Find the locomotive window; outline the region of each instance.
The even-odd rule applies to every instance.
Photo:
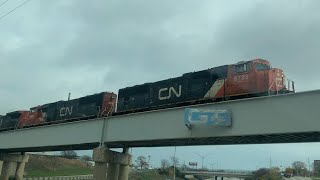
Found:
[[[259,63],[255,64],[256,71],[257,70],[269,70],[270,68],[268,65],[264,64],[262,64]]]
[[[241,64],[233,66],[233,69],[235,73],[240,73],[249,71],[251,68],[251,64],[249,63],[244,63],[246,64]]]

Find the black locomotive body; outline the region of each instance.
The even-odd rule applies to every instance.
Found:
[[[19,111],[15,111],[13,112],[8,113],[4,116],[1,116],[0,119],[0,130],[3,129],[11,129],[15,128],[19,120],[20,116],[20,112]]]
[[[220,79],[223,81],[227,78],[228,70],[228,65],[226,65],[201,71],[193,72],[184,74],[179,77],[168,79],[151,83],[147,83],[130,87],[124,88],[119,90],[118,96],[117,109],[117,113],[135,110],[140,110],[152,108],[156,109],[181,103],[198,100],[202,100],[212,87],[216,81]]]
[[[87,119],[97,117],[102,114],[104,104],[103,103],[106,94],[107,93],[103,92],[101,93],[87,96],[67,101],[60,101],[53,103],[43,105],[39,107],[35,107],[31,109],[40,111],[44,113],[45,122],[60,121],[68,120],[81,119]]]

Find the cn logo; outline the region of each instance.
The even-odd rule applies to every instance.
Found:
[[[61,117],[65,116],[70,115],[72,114],[73,106],[69,107],[62,107],[60,110],[60,115]]]
[[[161,88],[159,91],[159,97],[158,95],[159,100],[163,100],[170,99],[172,94],[173,93],[176,97],[180,97],[181,95],[181,85],[179,85],[178,93],[174,88],[174,87],[165,88]]]

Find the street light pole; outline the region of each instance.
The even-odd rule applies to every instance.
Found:
[[[211,167],[211,171],[213,171],[213,167],[215,163],[210,163]]]
[[[174,176],[173,174],[173,180],[177,179],[176,178],[176,172],[175,174],[176,166],[176,156],[175,158],[176,152],[176,145],[175,147],[174,154],[173,163],[174,167],[173,172]]]
[[[199,155],[202,159],[202,171],[204,167],[203,166],[204,158],[209,155],[210,154],[208,154],[204,156],[203,156],[198,153],[195,154]]]

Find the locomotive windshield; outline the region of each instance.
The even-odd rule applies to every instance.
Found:
[[[238,64],[233,66],[233,71],[236,73],[240,73],[249,71],[251,68],[251,63],[244,63],[242,64]]]
[[[270,66],[265,64],[258,63],[256,64],[255,65],[256,70],[260,70],[258,71],[265,70],[269,70],[270,68]]]

